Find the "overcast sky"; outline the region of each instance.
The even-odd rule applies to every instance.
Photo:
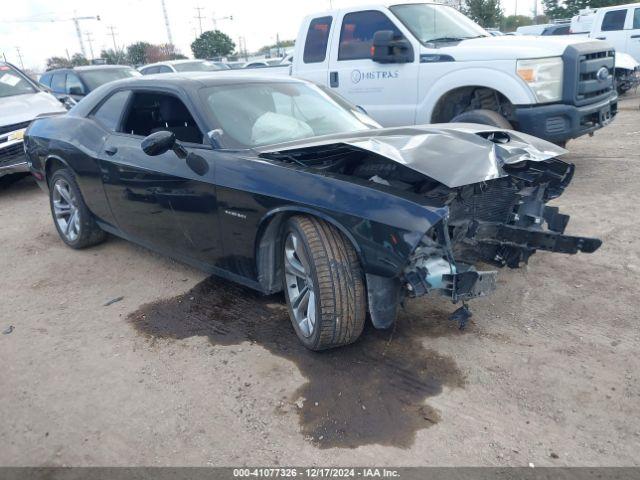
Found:
[[[4,53],[8,61],[20,65],[16,48],[20,48],[25,68],[40,70],[44,69],[45,59],[52,56],[66,56],[66,49],[70,55],[81,51],[73,23],[70,19],[75,16],[100,16],[101,21],[85,20],[81,23],[88,57],[90,53],[89,43],[85,40],[87,32],[91,35],[94,54],[98,58],[102,48],[113,48],[113,41],[108,28],[113,25],[118,48],[142,40],[152,43],[164,43],[168,42],[160,0],[21,0],[4,6],[0,24],[0,53]],[[248,50],[256,50],[262,45],[275,43],[277,33],[281,39],[295,39],[301,20],[305,15],[330,8],[330,0],[209,0],[165,0],[169,16],[174,43],[184,54],[191,56],[190,45],[199,29],[196,7],[201,6],[202,28],[206,30],[213,28],[213,18],[221,18],[217,22],[218,28],[228,34],[237,44],[239,35],[245,37]],[[530,13],[534,0],[502,0],[505,14],[513,14],[517,3],[519,15]],[[334,7],[376,3],[375,0],[332,0]],[[233,20],[221,19],[232,14]]]

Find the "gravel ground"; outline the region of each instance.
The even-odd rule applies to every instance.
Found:
[[[0,312],[0,331],[13,325],[13,332],[0,335],[0,465],[394,465],[640,465],[640,332],[638,321],[640,270],[640,225],[637,202],[640,174],[640,97],[625,98],[615,123],[593,136],[570,142],[568,159],[578,165],[574,182],[555,203],[572,216],[567,233],[603,238],[603,247],[593,255],[564,256],[539,252],[526,269],[501,271],[496,295],[473,302],[474,320],[463,333],[446,319],[455,307],[439,299],[421,299],[408,304],[393,333],[367,330],[359,343],[348,348],[317,355],[300,348],[288,323],[281,296],[263,297],[221,280],[207,280],[202,273],[114,237],[96,248],[77,252],[62,245],[52,224],[46,196],[28,179],[0,191],[0,284],[3,302]]]

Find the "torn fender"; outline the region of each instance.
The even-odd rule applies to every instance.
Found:
[[[259,153],[272,153],[337,144],[345,144],[380,155],[427,176],[451,188],[472,184],[508,176],[503,166],[528,161],[544,161],[566,153],[565,150],[551,143],[523,133],[484,125],[460,123],[450,123],[408,127],[384,128],[353,133],[316,137],[312,140],[301,140],[257,149]]]

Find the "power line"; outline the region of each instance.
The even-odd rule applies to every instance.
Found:
[[[198,14],[194,18],[198,19],[199,23],[200,34],[201,36],[203,32],[202,27],[202,19],[204,18],[202,15],[202,10],[204,10],[204,7],[200,7],[198,6],[194,8],[198,11]]]
[[[92,40],[93,40],[92,35],[90,32],[86,32],[85,35],[90,48],[91,56],[91,60],[95,59],[94,58],[94,53],[93,49]]]
[[[20,48],[16,46],[15,48],[16,48],[17,53],[20,63],[22,69],[24,69],[23,59],[21,53]]]

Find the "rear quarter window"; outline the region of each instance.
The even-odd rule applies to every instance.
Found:
[[[129,91],[120,91],[113,94],[105,101],[101,104],[93,114],[93,117],[106,128],[112,131],[117,131],[123,111],[127,103],[130,93]]]
[[[313,19],[310,23],[305,42],[303,58],[304,63],[320,63],[325,61],[329,37],[332,21],[332,17],[329,16]]]

